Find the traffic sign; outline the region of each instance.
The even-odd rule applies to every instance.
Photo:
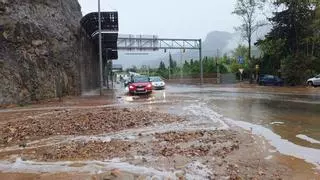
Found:
[[[244,57],[243,56],[239,56],[238,59],[238,63],[240,64],[244,64]]]

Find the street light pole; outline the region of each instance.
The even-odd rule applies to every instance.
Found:
[[[98,0],[98,13],[99,19],[98,17],[99,31],[99,58],[100,74],[100,96],[104,95],[103,94],[102,90],[103,86],[103,70],[102,53],[102,42],[101,25],[101,19],[100,4],[100,0]]]
[[[171,53],[169,51],[169,68],[168,66],[169,74],[169,81],[171,78],[171,62],[170,57],[171,59]]]
[[[180,69],[181,67],[180,72],[180,77],[182,80],[183,76],[183,51],[181,48],[180,54],[181,52],[180,57],[180,67],[181,65]]]
[[[203,77],[203,68],[202,53],[202,41],[203,40],[199,39],[199,55],[200,69],[200,80],[201,78],[200,82],[201,80],[201,84],[202,86],[204,82]]]
[[[217,84],[220,84],[220,71],[218,62],[220,57],[219,51],[219,47],[217,50],[217,57],[216,61],[217,71]]]

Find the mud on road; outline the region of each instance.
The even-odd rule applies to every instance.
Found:
[[[90,109],[58,109],[47,112],[38,111],[16,119],[10,118],[6,123],[4,119],[0,125],[0,179],[39,179],[50,179],[54,178],[63,179],[148,179],[152,178],[157,179],[292,179],[297,176],[291,167],[286,165],[283,160],[276,158],[279,154],[274,151],[262,139],[242,130],[217,130],[210,121],[195,124],[191,117],[186,116],[182,117],[136,108],[92,108]],[[298,172],[305,177],[316,178],[312,171]],[[273,161],[268,160],[272,155]]]
[[[130,110],[126,108],[122,109],[108,108],[99,108],[101,109],[59,110],[55,110],[51,112],[32,116],[28,116],[17,121],[5,123],[6,124],[1,125],[0,134],[1,138],[0,143],[0,147],[15,144],[24,144],[32,140],[36,140],[51,137],[49,136],[66,135],[94,135],[122,130],[130,128],[134,128],[148,126],[155,123],[162,123],[177,122],[181,121],[181,118],[167,115],[163,113],[147,112],[134,110]]]

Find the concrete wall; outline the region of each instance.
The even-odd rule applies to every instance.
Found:
[[[237,83],[236,76],[235,74],[231,73],[224,74],[220,74],[220,81],[218,81],[217,74],[213,73],[214,74],[204,74],[204,84],[232,84]],[[176,77],[169,80],[167,80],[165,81],[169,83],[188,84],[200,84],[201,80],[199,77],[186,77],[180,78]]]
[[[166,83],[181,84],[185,84],[196,85],[201,84],[201,79],[199,78],[193,78],[189,79],[186,78],[182,79],[174,79],[166,80]],[[203,79],[205,84],[217,84],[217,78],[205,78]]]
[[[232,84],[237,83],[236,74],[232,73],[228,73],[226,74],[221,74],[221,84]]]

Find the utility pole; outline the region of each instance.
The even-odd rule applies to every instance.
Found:
[[[183,76],[183,51],[181,48],[180,61],[181,66],[180,73],[180,77],[182,80]]]
[[[107,73],[106,71],[107,77],[106,76],[107,83],[106,81],[107,87],[107,89],[110,89],[109,83],[110,77],[109,79],[110,75],[110,72],[111,74],[110,69],[110,63],[108,59],[106,62],[106,69]]]
[[[105,71],[106,77],[106,83],[107,89],[110,89],[109,85],[109,81],[110,69],[109,70],[110,64],[108,58],[109,57],[110,49],[107,49],[106,52],[106,67],[105,65],[106,68],[105,69],[106,73]]]
[[[219,56],[219,47],[217,50],[216,67],[217,65],[217,84],[220,84],[220,71],[218,62],[220,54]]]
[[[104,95],[103,94],[102,90],[103,86],[103,72],[102,51],[102,42],[101,25],[101,17],[100,4],[100,0],[98,0],[98,17],[99,15],[98,19],[99,23],[98,21],[99,27],[99,58],[100,74],[100,96]]]
[[[169,69],[168,67],[169,73],[169,79],[171,79],[171,60],[170,62],[171,53],[169,53]]]
[[[203,68],[202,53],[202,41],[203,40],[199,39],[199,55],[200,69],[200,74],[201,84],[202,86],[204,82],[203,81]]]
[[[110,66],[111,80],[111,84],[112,88],[110,89],[114,89],[114,82],[113,84],[114,79],[113,66],[113,62],[114,61],[110,60]]]

